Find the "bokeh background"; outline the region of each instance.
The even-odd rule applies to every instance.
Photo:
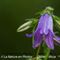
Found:
[[[60,16],[60,0],[0,0],[0,55],[4,55],[3,54],[7,55],[11,54],[9,55],[15,55],[26,54],[30,55],[28,54],[33,54],[32,41],[31,39],[25,37],[25,33],[31,32],[32,31],[28,30],[24,32],[19,33],[16,31],[19,26],[25,22],[25,19],[30,18],[32,18],[36,12],[37,12],[41,9],[43,9],[48,6],[50,6],[54,8],[55,9],[54,12],[55,15]],[[53,52],[53,54],[59,55],[60,53],[60,47],[59,46],[55,46],[55,50],[51,52]]]

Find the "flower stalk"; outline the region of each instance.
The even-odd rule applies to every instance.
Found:
[[[36,56],[36,60],[38,60],[38,58],[40,50],[40,45],[37,50]],[[41,60],[40,57],[39,59]]]
[[[48,60],[49,55],[50,53],[50,49],[48,48],[47,52],[46,52],[44,60]]]

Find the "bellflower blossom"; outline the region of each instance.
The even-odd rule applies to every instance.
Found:
[[[53,20],[52,16],[46,13],[44,14],[40,17],[40,18],[36,29],[33,34],[34,35],[33,48],[35,48],[39,46],[40,45],[41,45],[42,41],[46,42],[44,43],[49,47],[47,48],[54,49],[54,41],[58,42],[59,44],[60,42],[60,37],[57,37],[53,31]],[[33,35],[28,35],[26,36],[31,37]]]

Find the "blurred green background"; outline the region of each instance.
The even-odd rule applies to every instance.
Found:
[[[28,38],[26,38],[24,34],[30,32],[30,30],[20,33],[16,33],[18,32],[16,31],[19,26],[25,22],[25,19],[30,18],[32,18],[36,12],[37,12],[41,9],[43,9],[48,6],[50,6],[54,8],[55,9],[54,12],[55,15],[60,16],[60,0],[0,0],[0,55],[3,54],[15,54],[13,55],[17,54],[15,55],[22,54],[26,54],[24,53],[28,54],[32,54],[33,52],[32,44],[32,40]],[[52,54],[60,54],[60,47],[55,46],[55,53]]]

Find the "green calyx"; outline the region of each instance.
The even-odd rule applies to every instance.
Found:
[[[47,7],[42,11],[41,15],[48,13],[50,15],[52,15],[54,10],[52,7]]]

